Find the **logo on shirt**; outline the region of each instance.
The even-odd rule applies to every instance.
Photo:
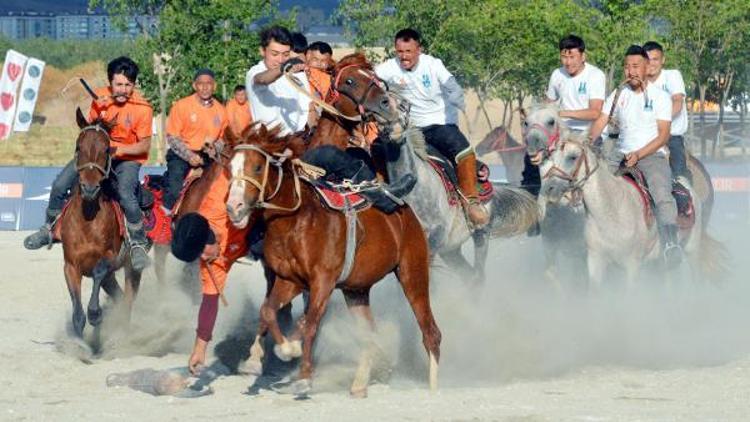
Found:
[[[651,99],[646,99],[644,105],[644,110],[647,111],[653,111],[653,100]]]
[[[425,88],[429,89],[431,86],[431,82],[430,78],[428,74],[423,74],[422,77],[422,83]]]
[[[191,113],[189,118],[192,123],[196,123],[198,118],[196,113]]]
[[[587,84],[585,81],[581,81],[579,84],[578,89],[578,94],[581,95],[585,95],[587,92]]]
[[[131,128],[132,126],[132,118],[131,114],[127,114],[124,121],[124,126],[127,128]]]
[[[221,120],[219,116],[220,115],[215,115],[213,121],[214,126],[218,128],[219,127],[221,126]]]

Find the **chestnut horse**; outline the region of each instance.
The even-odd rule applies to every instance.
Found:
[[[112,207],[117,206],[114,198],[108,195],[106,190],[111,168],[110,143],[109,131],[113,124],[102,120],[88,122],[78,108],[76,118],[80,131],[76,144],[76,166],[79,177],[79,185],[73,189],[73,195],[59,221],[64,260],[64,273],[73,308],[72,322],[75,335],[82,339],[86,319],[81,302],[81,283],[83,275],[94,279],[87,311],[88,321],[94,327],[102,321],[102,312],[99,302],[100,287],[115,301],[119,301],[123,295],[114,274],[117,269],[125,268],[125,300],[129,316],[140,283],[141,273],[132,269],[127,248],[117,220],[119,214],[114,212]]]
[[[325,208],[310,185],[300,179],[298,161],[290,159],[304,152],[305,145],[294,137],[277,138],[278,129],[269,131],[262,125],[257,125],[245,131],[235,149],[231,164],[232,178],[227,207],[232,223],[239,228],[247,226],[252,209],[262,208],[262,218],[267,226],[264,247],[265,264],[277,275],[272,291],[261,307],[261,328],[251,351],[255,351],[267,326],[276,344],[275,352],[283,361],[302,355],[302,362],[298,380],[292,384],[292,392],[303,395],[310,391],[313,368],[312,348],[319,325],[334,288],[341,288],[350,312],[366,321],[370,330],[375,328],[369,304],[369,293],[372,286],[390,273],[395,273],[416,317],[429,358],[429,379],[431,388],[436,389],[441,336],[431,310],[429,296],[429,252],[426,238],[417,218],[410,208],[404,207],[391,214],[386,214],[372,207],[356,214],[357,240],[352,262],[346,263],[348,221],[344,214]],[[309,306],[300,325],[303,341],[286,339],[276,322],[276,311],[304,290],[310,291]],[[364,353],[350,392],[356,395],[365,395],[370,374],[370,359]]]

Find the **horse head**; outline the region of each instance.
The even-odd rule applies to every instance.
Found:
[[[552,104],[545,104],[541,105],[532,105],[528,112],[521,110],[523,136],[527,152],[534,164],[538,164],[545,158],[549,151],[568,131],[561,123],[558,106]]]
[[[78,107],[76,111],[76,118],[80,131],[76,142],[75,163],[79,178],[79,184],[82,197],[85,201],[92,201],[97,199],[101,190],[102,182],[108,178],[111,170],[110,139],[109,132],[115,124],[114,120],[106,121],[99,119],[92,122],[88,122]]]
[[[269,129],[264,124],[256,123],[246,129],[236,140],[231,132],[227,133],[228,143],[233,146],[233,154],[230,164],[231,178],[227,209],[230,220],[238,228],[243,228],[247,226],[253,209],[262,208],[282,209],[268,202],[278,195],[281,189],[284,169],[282,168],[289,158],[299,155],[304,147],[303,140],[292,135],[284,137],[278,137],[281,129],[278,125]]]
[[[381,131],[390,133],[399,137],[406,125],[406,113],[404,107],[406,103],[389,91],[386,83],[377,77],[372,67],[363,53],[355,53],[347,56],[339,61],[334,69],[333,82],[326,101],[333,106],[342,114],[351,118],[356,118],[366,121],[375,120]]]
[[[540,165],[540,172],[542,176],[542,184],[540,194],[551,203],[559,203],[567,193],[579,193],[583,186],[589,178],[597,169],[599,165],[598,159],[588,143],[586,134],[569,132],[564,138],[560,139],[549,152],[549,157]]]

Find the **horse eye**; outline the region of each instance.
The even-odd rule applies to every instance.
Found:
[[[555,122],[555,120],[551,118],[547,120],[547,125],[549,126],[553,126]]]
[[[530,126],[529,125],[528,122],[524,120],[523,122],[523,126],[526,127]]]
[[[573,162],[578,159],[578,155],[571,155],[567,157],[567,159],[569,162]]]
[[[346,79],[345,82],[346,84],[351,86],[354,85],[354,80],[350,78]]]
[[[255,173],[259,173],[261,171],[262,167],[260,164],[256,164],[258,165],[255,165],[254,170]]]

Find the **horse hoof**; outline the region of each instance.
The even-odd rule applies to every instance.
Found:
[[[238,373],[244,375],[261,376],[263,371],[263,363],[259,360],[253,360],[249,359],[239,364]]]
[[[97,309],[88,309],[87,314],[88,321],[90,325],[94,326],[98,326],[102,321],[102,317],[103,313],[101,309],[101,308]]]
[[[293,358],[300,357],[302,353],[301,350],[301,342],[297,340],[291,342],[285,341],[279,345],[278,344],[274,346],[274,352],[278,358],[284,362],[290,362]]]
[[[312,389],[312,383],[310,379],[302,379],[289,383],[277,383],[272,385],[271,388],[274,391],[280,394],[289,394],[294,395],[299,397],[308,395]]]
[[[350,391],[350,395],[352,398],[361,399],[367,398],[368,394],[368,392],[367,388],[359,388],[355,389],[351,389]]]

